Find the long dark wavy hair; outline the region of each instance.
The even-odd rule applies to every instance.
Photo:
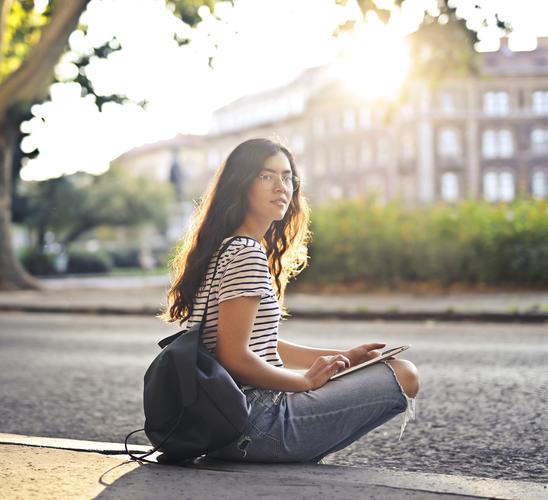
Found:
[[[195,210],[190,228],[183,238],[177,253],[170,263],[173,279],[168,293],[166,311],[158,317],[168,322],[179,321],[180,325],[192,315],[194,299],[206,274],[210,260],[225,238],[232,235],[244,221],[248,208],[248,194],[251,186],[264,167],[265,162],[268,158],[281,152],[287,156],[294,176],[298,176],[295,160],[289,149],[280,143],[266,138],[255,138],[241,143],[232,151],[216,173],[212,182]],[[282,220],[274,221],[265,234],[261,244],[266,254],[273,281],[273,288],[278,298],[283,314],[287,314],[283,302],[285,289],[289,280],[301,272],[308,265],[307,248],[310,237],[309,226],[309,208],[299,186],[292,194],[289,206]]]

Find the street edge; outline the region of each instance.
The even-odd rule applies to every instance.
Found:
[[[428,321],[451,322],[510,323],[543,323],[548,322],[548,313],[524,312],[472,312],[450,311],[338,311],[294,310],[289,313],[289,318],[300,319],[333,319],[349,321],[371,321],[375,320],[392,321]],[[161,309],[155,309],[147,307],[139,308],[120,308],[104,306],[95,307],[85,306],[43,306],[12,304],[0,304],[0,312],[50,313],[55,314],[110,315],[156,316],[161,313]]]

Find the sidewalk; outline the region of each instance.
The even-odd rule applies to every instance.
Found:
[[[245,499],[249,498],[284,499],[386,499],[395,500],[464,499],[481,498],[538,500],[546,498],[547,492],[545,484],[432,474],[372,470],[360,467],[302,464],[248,464],[208,460],[196,461],[188,466],[142,465],[130,461],[122,451],[123,445],[115,443],[95,443],[81,441],[0,434],[0,453],[4,458],[0,476],[0,497],[12,499],[42,498],[69,499],[130,499],[134,500],[193,499]]]
[[[548,322],[548,291],[526,291],[528,292],[428,294],[395,293],[341,294],[317,294],[289,293],[285,299],[288,309],[293,318],[328,318],[371,320],[401,320],[478,321],[491,321]],[[0,292],[0,311],[49,312],[69,313],[126,314],[154,315],[163,307],[168,283],[165,276],[117,277],[92,277],[43,280],[45,291],[33,291]]]

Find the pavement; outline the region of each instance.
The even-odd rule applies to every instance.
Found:
[[[305,319],[333,318],[355,320],[422,321],[426,320],[492,322],[548,322],[548,290],[535,291],[452,293],[439,294],[427,293],[388,293],[332,294],[287,293],[286,305],[292,317]],[[166,276],[151,275],[135,277],[72,277],[60,279],[43,279],[44,291],[20,291],[0,292],[0,311],[109,314],[156,315],[164,305],[168,280]]]
[[[465,476],[376,470],[368,468],[315,464],[270,464],[229,462],[202,458],[185,465],[165,465],[140,463],[129,460],[120,443],[98,443],[83,441],[0,434],[0,454],[3,464],[0,473],[0,497],[12,500],[35,498],[68,499],[172,499],[235,499],[250,498],[323,499],[421,499],[471,499],[475,498],[540,500],[547,498],[548,490],[545,484],[475,478]],[[142,451],[147,447],[133,446],[131,451]]]
[[[548,485],[532,482],[486,479],[459,475],[435,474],[320,464],[249,464],[200,459],[183,466],[138,463],[129,459],[121,443],[109,443],[5,434],[0,434],[0,454],[3,462],[0,471],[0,498],[13,499],[43,498],[62,499],[96,498],[107,499],[190,499],[209,498],[230,499],[252,498],[409,499],[457,499],[482,498],[538,500],[548,498]],[[498,321],[548,321],[548,292],[537,292],[428,295],[396,294],[311,295],[307,294],[290,294],[287,298],[288,309],[294,317],[320,317],[330,316],[346,319],[384,319],[389,320],[412,319]],[[147,315],[155,314],[163,306],[167,281],[162,277],[120,279],[80,278],[46,281],[44,291],[0,292],[0,311],[104,313]],[[133,451],[143,451],[148,447],[132,446]]]

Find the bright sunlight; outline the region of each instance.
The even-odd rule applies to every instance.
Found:
[[[409,49],[403,34],[393,22],[384,26],[375,13],[370,12],[365,21],[358,21],[349,36],[348,41],[342,53],[338,67],[338,76],[348,88],[364,99],[395,99],[398,95],[402,85],[408,73],[410,65]]]

